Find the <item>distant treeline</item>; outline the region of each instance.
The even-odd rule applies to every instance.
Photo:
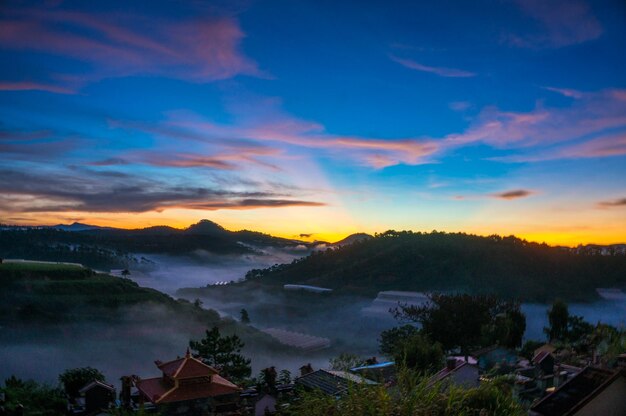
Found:
[[[315,285],[357,294],[373,295],[381,290],[446,291],[477,293],[493,293],[505,298],[515,298],[527,301],[550,301],[557,297],[573,301],[597,298],[595,287],[626,287],[626,255],[620,250],[599,251],[596,247],[572,249],[528,242],[512,236],[504,237],[495,235],[484,237],[460,233],[433,232],[429,233],[387,231],[372,238],[341,247],[317,252],[291,263],[248,272],[246,279],[269,285],[292,283]]]
[[[53,228],[10,228],[0,229],[0,258],[20,258],[36,260],[74,262],[98,269],[121,268],[128,267],[137,260],[128,253],[141,253],[183,255],[189,255],[200,250],[217,254],[250,254],[256,251],[250,246],[295,246],[297,242],[247,230],[234,232],[229,231],[212,222],[204,220],[184,230],[162,226],[133,230],[106,228],[98,228],[80,231],[66,231]]]

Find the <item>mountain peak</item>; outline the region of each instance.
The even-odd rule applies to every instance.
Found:
[[[202,234],[206,235],[217,234],[224,234],[228,232],[223,227],[216,223],[212,221],[206,219],[202,219],[197,223],[190,226],[185,230],[186,233],[195,234]]]

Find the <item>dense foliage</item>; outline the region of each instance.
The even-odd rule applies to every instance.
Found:
[[[97,369],[89,367],[83,367],[81,368],[68,369],[59,375],[59,382],[63,385],[65,392],[69,397],[74,398],[79,396],[79,390],[92,381],[97,381],[104,382],[106,377]]]
[[[229,336],[225,336],[221,334],[219,328],[216,326],[209,330],[205,330],[205,337],[197,341],[191,340],[189,345],[193,352],[207,364],[217,369],[221,375],[236,382],[240,382],[251,375],[251,360],[240,354],[244,344],[238,336],[234,334]]]
[[[473,416],[477,415],[494,416],[521,416],[527,414],[512,397],[510,392],[495,383],[484,384],[477,388],[468,389],[455,386],[430,385],[429,380],[404,369],[399,374],[397,385],[390,389],[383,385],[371,386],[355,384],[350,387],[349,392],[338,399],[318,392],[300,392],[300,399],[282,411],[282,415],[315,416],[410,416],[417,415],[440,416]]]
[[[411,325],[407,325],[400,327],[396,327],[381,333],[379,350],[383,355],[408,368],[423,373],[429,373],[439,370],[443,364],[445,355],[442,347],[440,343],[434,342],[423,332]]]
[[[53,416],[65,414],[66,410],[66,402],[64,394],[61,389],[38,383],[32,380],[24,381],[13,376],[5,380],[4,387],[0,387],[0,392],[4,393],[5,397],[4,408],[10,414],[22,414],[25,416]]]
[[[590,248],[569,249],[528,242],[514,237],[490,236],[486,237],[457,233],[422,233],[389,231],[345,246],[314,253],[307,257],[288,264],[249,272],[246,278],[272,285],[291,283],[317,285],[347,292],[372,295],[382,290],[445,291],[452,290],[473,293],[494,293],[505,298],[515,297],[521,300],[550,301],[557,297],[571,300],[592,299],[595,295],[595,287],[626,286],[626,256],[618,250],[605,252]]]
[[[429,302],[421,305],[401,305],[393,313],[400,321],[420,323],[421,331],[431,339],[440,343],[445,350],[459,348],[464,353],[469,353],[470,349],[495,344],[511,347],[519,347],[526,327],[525,317],[521,312],[519,303],[503,300],[491,295],[477,295],[459,294],[455,295],[435,294],[429,294]]]

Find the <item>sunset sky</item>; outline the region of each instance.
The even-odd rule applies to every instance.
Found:
[[[622,1],[379,1],[283,1],[158,2],[154,1],[1,1],[0,15],[0,222],[14,224],[84,223],[130,228],[162,224],[183,227],[207,217],[229,229],[250,229],[285,236],[334,241],[354,232],[382,232],[388,229],[460,231],[482,234],[510,234],[550,244],[609,243],[626,242],[626,3]]]

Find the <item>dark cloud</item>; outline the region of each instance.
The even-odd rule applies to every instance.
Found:
[[[603,207],[621,207],[626,206],[626,198],[619,198],[621,199],[617,199],[609,201],[602,201],[598,203],[598,206]]]
[[[320,206],[325,204],[319,202],[294,199],[292,193],[258,190],[236,191],[207,187],[181,186],[118,172],[106,171],[98,171],[73,167],[69,171],[36,174],[8,169],[0,170],[0,193],[14,198],[4,198],[1,209],[11,212],[49,212],[62,211],[97,212],[135,212],[160,211],[170,208],[205,209],[250,209],[266,207],[272,208],[292,206]],[[22,202],[24,198],[36,199],[39,203],[26,205]]]
[[[521,189],[517,189],[519,190],[514,190],[497,193],[490,195],[494,197],[502,199],[509,200],[527,197],[535,193],[534,191],[527,190]]]
[[[313,233],[303,233],[299,234],[299,237],[302,238],[309,238],[313,236],[315,234]]]

